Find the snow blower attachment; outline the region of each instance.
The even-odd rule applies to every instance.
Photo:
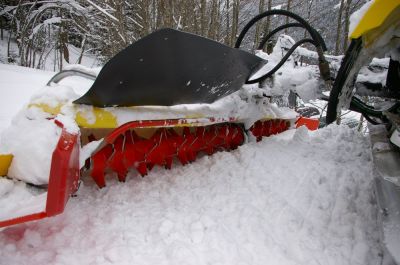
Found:
[[[0,227],[51,216],[62,212],[68,199],[77,189],[80,176],[90,175],[100,188],[106,186],[106,176],[115,171],[120,181],[125,181],[129,172],[145,177],[155,165],[171,169],[174,159],[184,165],[193,161],[201,154],[210,155],[220,150],[228,151],[236,148],[250,138],[260,141],[264,137],[280,133],[294,127],[296,122],[314,129],[318,126],[318,121],[300,117],[294,110],[273,104],[258,85],[244,85],[256,81],[250,79],[267,61],[250,53],[223,45],[214,41],[191,34],[169,29],[164,29],[153,33],[129,46],[109,61],[98,75],[78,70],[62,71],[51,79],[44,91],[33,97],[26,110],[19,114],[19,120],[12,125],[18,130],[18,126],[39,127],[36,123],[48,128],[58,140],[51,149],[53,153],[48,179],[34,175],[29,169],[24,170],[25,159],[18,154],[28,146],[18,143],[8,144],[9,153],[0,157],[1,174],[39,186],[48,186],[47,194],[41,195],[42,200],[47,202],[41,211],[28,214],[14,211],[11,217],[4,213]],[[75,93],[73,89],[63,85],[59,82],[70,75],[95,79],[91,88],[82,96]],[[316,44],[319,50],[323,49],[321,38],[301,17],[299,25],[308,29],[313,39],[307,41]],[[297,16],[287,11],[272,10],[257,18],[283,14],[298,20]],[[32,149],[30,157],[38,160],[43,150]],[[266,80],[279,66],[256,80]],[[253,19],[237,43],[238,48],[244,35],[254,23]],[[289,56],[280,61],[281,66]],[[322,64],[325,59],[320,51]]]

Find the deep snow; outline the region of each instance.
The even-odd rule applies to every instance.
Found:
[[[221,152],[210,157],[205,156],[185,167],[176,163],[171,171],[157,168],[143,179],[133,172],[125,183],[117,182],[115,176],[108,179],[108,186],[100,191],[90,179],[84,178],[77,196],[69,201],[65,213],[59,216],[41,221],[19,225],[0,231],[0,264],[282,264],[379,264],[380,247],[376,216],[376,207],[372,189],[373,171],[368,139],[347,127],[330,126],[313,133],[309,132],[303,128],[265,139],[260,143],[250,142],[229,153]],[[12,66],[0,65],[1,112],[0,122],[8,123],[16,108],[26,102],[28,95],[27,87],[41,87],[50,74]]]

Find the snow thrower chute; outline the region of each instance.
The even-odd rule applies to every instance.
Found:
[[[141,106],[145,105],[170,106],[181,104],[206,103],[211,103],[222,97],[230,94],[240,89],[251,74],[256,71],[266,62],[257,56],[219,43],[199,36],[171,29],[161,29],[134,43],[113,57],[102,69],[90,90],[82,97],[74,101],[74,103],[92,105],[98,107],[123,106]]]
[[[3,175],[6,171],[8,177],[30,183],[32,187],[47,187],[47,202],[41,211],[31,213],[28,217],[13,216],[0,221],[0,227],[62,213],[67,199],[77,190],[79,176],[90,175],[99,187],[105,187],[107,174],[115,171],[120,181],[124,181],[129,173],[145,176],[155,165],[170,169],[175,159],[183,165],[194,161],[200,153],[210,155],[218,151],[228,151],[236,148],[250,138],[260,141],[262,137],[277,134],[295,126],[296,122],[314,129],[318,127],[318,121],[305,118],[299,119],[299,114],[288,108],[277,106],[258,84],[244,86],[245,83],[255,83],[251,76],[267,62],[258,56],[194,35],[170,29],[164,29],[151,34],[120,52],[106,64],[97,77],[92,73],[75,70],[64,71],[56,75],[42,92],[32,98],[27,108],[20,113],[9,130],[13,138],[16,132],[23,131],[27,128],[38,128],[49,135],[45,141],[54,141],[53,145],[47,148],[54,154],[48,170],[44,163],[45,170],[34,171],[23,167],[27,159],[40,159],[45,151],[32,148],[29,152],[24,149],[37,142],[34,131],[21,136],[26,143],[7,141],[7,130],[2,138],[7,146],[4,158]],[[237,43],[239,47],[244,35],[255,22],[267,16],[285,15],[299,21],[298,26],[308,29],[312,38],[305,41],[317,45],[321,69],[326,62],[322,53],[321,37],[303,20],[292,13],[281,10],[273,10],[260,15],[246,27]],[[71,75],[77,75],[96,80],[86,94],[76,94],[74,90],[59,83],[64,78]],[[296,48],[288,50],[288,55],[281,59],[278,66],[256,78],[261,82],[273,74],[289,57]],[[13,156],[10,167],[5,163]],[[47,169],[50,177],[42,176]],[[305,42],[298,42],[296,47]],[[29,157],[23,155],[30,152]]]

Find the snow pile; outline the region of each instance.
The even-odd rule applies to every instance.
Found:
[[[17,179],[30,183],[38,185],[47,184],[49,176],[53,150],[54,150],[58,141],[61,131],[61,130],[55,123],[44,118],[31,120],[26,118],[25,113],[21,112],[13,121],[12,125],[2,133],[2,139],[0,153],[11,153],[14,157],[8,172],[8,176]]]
[[[264,90],[257,87],[249,85],[244,87],[240,90],[211,104],[182,104],[169,107],[159,106],[146,106],[111,108],[104,108],[113,114],[117,119],[119,125],[134,120],[146,120],[159,119],[182,118],[201,118],[212,117],[218,119],[225,119],[234,118],[239,121],[244,123],[247,129],[257,120],[265,118],[276,119],[295,119],[298,115],[295,111],[284,107],[279,107],[274,103],[270,103],[268,98],[263,97]],[[88,106],[79,106],[79,109],[86,108]]]
[[[72,100],[77,98],[80,96],[76,93],[72,87],[65,85],[52,84],[51,86],[45,86],[35,94],[32,97],[30,101],[30,105],[36,105],[45,104],[53,108],[66,104]]]
[[[28,187],[25,183],[0,177],[0,221],[2,221],[35,213],[39,213],[45,211],[47,193],[42,190],[36,189],[32,187]]]
[[[221,152],[209,157],[205,156],[186,166],[174,165],[172,170],[157,168],[144,178],[138,177],[136,173],[130,173],[126,183],[117,183],[115,176],[108,179],[108,187],[98,190],[90,179],[84,179],[77,197],[70,201],[64,214],[53,218],[8,228],[0,233],[0,254],[3,264],[245,264],[311,265],[316,264],[379,264],[378,234],[376,224],[376,213],[372,189],[372,164],[367,140],[346,127],[331,126],[311,134],[304,128],[268,138],[258,143],[249,143],[231,152]]]
[[[357,78],[356,82],[367,83],[371,83],[376,84],[381,83],[382,87],[386,86],[386,81],[390,58],[383,58],[379,59],[374,57],[368,67],[364,67],[362,68],[357,76]]]
[[[304,102],[317,98],[320,92],[319,85],[320,84],[319,77],[319,71],[318,66],[312,65],[296,66],[296,56],[291,56],[276,73],[274,77],[274,85],[267,85],[264,89],[268,95],[277,96],[288,95],[289,91],[291,90],[296,93],[302,98]],[[267,54],[259,50],[256,55],[268,61],[268,63],[254,75],[251,79],[257,78],[271,70],[275,67],[286,53],[287,50],[296,42],[289,36],[283,34],[280,35],[276,44],[271,54]],[[302,49],[302,55],[305,49],[300,47],[295,51]]]
[[[252,125],[254,121],[263,118],[267,118],[296,119],[297,113],[288,108],[282,108],[273,103],[263,96],[264,90],[254,86],[245,86],[240,90],[211,104],[184,104],[172,106],[144,106],[109,108],[103,108],[116,118],[118,125],[134,120],[176,119],[181,118],[203,118],[212,117],[216,119],[226,119],[233,118],[245,123],[248,127]],[[29,110],[40,111],[42,103],[55,109],[59,105],[62,114],[69,116],[73,118],[79,113],[89,122],[95,122],[95,118],[92,106],[82,105],[75,105],[72,102],[81,96],[75,92],[79,89],[74,87],[79,84],[53,84],[51,87],[47,86],[32,97]]]

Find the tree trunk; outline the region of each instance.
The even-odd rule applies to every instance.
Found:
[[[1,17],[0,20],[0,39],[3,40],[3,21]]]
[[[264,27],[264,33],[265,35],[269,33],[270,32],[271,22],[271,18],[269,15],[266,20],[266,23]],[[269,54],[271,54],[274,46],[269,43],[267,43],[266,52]],[[272,0],[268,0],[268,4],[267,5],[268,11],[272,9]]]
[[[313,3],[314,0],[310,0],[307,6],[307,17],[306,21],[310,22],[311,18],[311,14]],[[307,34],[307,30],[304,30],[304,33],[303,38],[306,38]]]
[[[217,13],[219,12],[217,0],[212,0],[211,9],[211,13],[210,18],[211,16],[209,27],[207,36],[212,39],[215,39],[216,35],[217,27]]]
[[[352,0],[347,0],[345,12],[345,29],[343,39],[343,51],[345,51],[347,50],[348,40],[349,31],[350,15],[350,8]]]
[[[287,0],[287,11],[291,11],[291,6],[292,0]],[[290,23],[289,22],[289,17],[286,17],[286,24]],[[285,34],[287,34],[287,29],[284,30]]]
[[[81,52],[79,56],[78,61],[78,62],[76,63],[81,64],[83,56],[85,50],[86,40],[86,34],[83,38],[81,45]]]
[[[233,4],[232,13],[232,24],[231,39],[230,46],[233,46],[234,42],[235,43],[238,31],[238,27],[239,9],[239,0],[234,0]]]
[[[263,24],[265,24],[261,21],[260,20],[257,24],[256,29],[254,41],[254,45],[253,47],[254,49],[258,47],[259,42],[260,38],[261,30],[263,28]],[[265,1],[263,0],[259,0],[259,14],[260,14],[264,11],[264,7]]]
[[[201,0],[200,13],[201,32],[201,36],[205,36],[206,34],[206,27],[207,23],[206,12],[207,1],[205,0]]]
[[[8,41],[7,44],[7,62],[10,63],[12,62],[10,51],[11,38],[12,34],[10,30]]]
[[[230,11],[229,13],[230,6],[229,4],[230,0],[226,0],[226,6],[225,4],[226,12],[226,30],[225,43],[226,45],[231,46],[230,39],[231,41],[230,31],[229,33],[230,27]]]
[[[342,16],[343,10],[344,0],[341,0],[340,5],[340,7],[338,13],[337,27],[336,32],[335,49],[335,55],[339,55],[340,51],[340,47],[341,34],[342,20]]]

